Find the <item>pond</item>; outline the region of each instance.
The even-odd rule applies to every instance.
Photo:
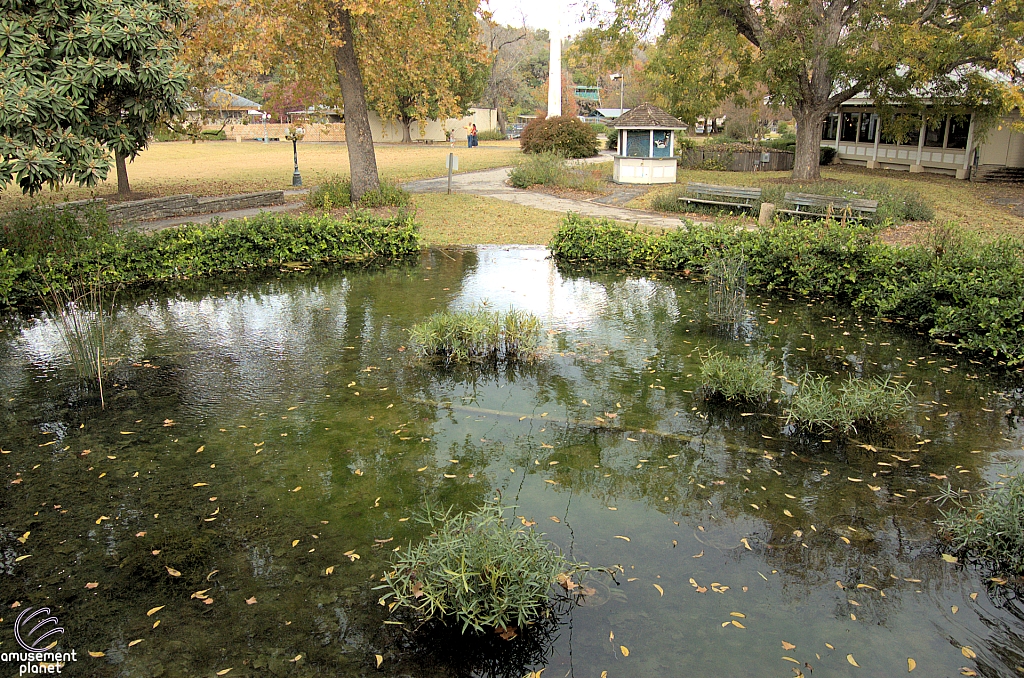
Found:
[[[7,317],[0,332],[2,502],[0,506],[0,652],[16,651],[12,628],[20,607],[47,605],[65,630],[58,647],[78,654],[65,673],[84,676],[236,676],[517,676],[546,667],[545,676],[811,675],[888,676],[905,673],[912,658],[919,676],[1019,676],[1024,662],[1021,603],[983,571],[942,560],[933,499],[943,482],[972,489],[997,480],[1022,458],[1021,390],[963,355],[937,353],[923,338],[834,306],[797,299],[748,297],[748,321],[725,333],[706,323],[706,287],[675,277],[561,271],[541,247],[430,251],[411,264],[382,270],[290,273],[243,281],[209,282],[122,300],[113,341],[121,358],[110,370],[105,409],[72,376],[53,325],[43,317]],[[587,580],[598,592],[563,615],[534,653],[475,653],[451,640],[425,640],[390,622],[374,590],[393,550],[425,535],[413,517],[426,501],[468,509],[497,495],[510,507],[509,518],[544,532],[572,558],[622,570]],[[707,405],[695,393],[699,351],[710,349],[772,358],[781,368],[784,388],[808,369],[830,375],[887,375],[912,383],[915,396],[906,427],[894,438],[841,441],[793,434],[775,409],[755,411]],[[477,305],[531,310],[545,323],[542,359],[516,370],[440,370],[419,363],[408,348],[407,328],[437,310]]]

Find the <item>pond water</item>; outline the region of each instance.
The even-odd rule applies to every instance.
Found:
[[[230,676],[518,675],[547,666],[545,676],[811,675],[890,676],[905,673],[912,657],[918,676],[1019,675],[1024,665],[1023,609],[1006,586],[995,585],[983,571],[941,560],[932,497],[947,478],[956,487],[979,488],[1022,460],[1021,391],[964,356],[936,353],[925,341],[840,308],[784,298],[748,298],[749,319],[729,334],[706,324],[706,287],[676,277],[561,272],[540,247],[427,252],[414,264],[381,270],[297,274],[195,286],[121,301],[114,341],[122,358],[110,373],[105,407],[73,378],[52,325],[43,318],[6,318],[0,332],[2,488],[0,508],[0,652],[16,650],[12,628],[19,607],[48,605],[66,630],[59,648],[79,652],[66,674],[86,676]],[[451,639],[423,639],[391,624],[374,590],[392,550],[424,535],[412,516],[426,500],[467,509],[496,495],[574,558],[603,566],[622,566],[618,577],[592,576],[597,595],[566,613],[533,652],[476,655]],[[754,353],[775,360],[790,382],[808,368],[825,374],[888,375],[913,383],[914,405],[903,432],[884,440],[837,441],[791,434],[775,410],[755,411],[709,406],[694,395],[699,352],[714,347],[735,355]],[[544,322],[543,356],[536,364],[513,370],[440,370],[421,365],[407,349],[407,328],[440,308],[465,308],[484,301],[496,309],[514,306],[536,313]]]

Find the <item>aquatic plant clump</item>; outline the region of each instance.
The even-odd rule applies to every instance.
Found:
[[[943,531],[955,553],[985,562],[995,570],[1018,576],[1024,575],[1024,479],[1019,470],[1001,483],[990,485],[981,491],[970,495],[966,493],[953,490],[948,485],[940,492],[939,505],[952,504],[950,508],[941,510],[942,517],[935,522]]]
[[[467,311],[444,311],[433,314],[426,321],[414,325],[410,330],[411,339],[418,347],[423,356],[449,363],[484,361],[526,362],[535,358],[540,339],[540,320],[533,314],[512,309],[506,312],[500,312],[477,308]]]
[[[501,505],[488,503],[475,511],[455,513],[429,507],[416,519],[429,527],[431,534],[426,539],[394,554],[391,571],[384,574],[382,589],[386,591],[380,600],[395,610],[409,610],[423,621],[458,622],[464,634],[469,628],[477,632],[495,631],[507,637],[548,614],[553,585],[560,583],[566,588],[578,586],[569,579],[577,568],[540,533],[522,526],[506,524]]]
[[[827,377],[806,374],[800,381],[786,411],[789,422],[807,430],[848,434],[883,429],[898,422],[905,414],[911,398],[910,386],[896,383],[887,378],[861,379],[850,379],[836,391]]]
[[[777,366],[771,361],[765,362],[754,355],[744,358],[730,357],[720,352],[710,352],[701,356],[701,362],[699,370],[702,394],[706,399],[719,398],[731,402],[764,402],[770,399],[776,383],[775,371]]]

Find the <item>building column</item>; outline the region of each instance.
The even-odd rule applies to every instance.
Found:
[[[877,159],[878,155],[878,150],[880,138],[881,119],[879,115],[876,121],[876,128],[873,143],[873,151],[872,160],[868,161],[867,166],[868,169],[879,169],[879,163]]]
[[[918,145],[916,163],[910,166],[910,172],[915,173],[923,173],[922,158],[923,150],[927,127],[926,119],[922,114],[922,120],[919,135],[919,141]]]
[[[973,155],[973,149],[975,125],[975,116],[972,112],[970,121],[967,142],[965,152],[963,167],[955,172],[958,180],[970,179],[971,156]]]
[[[837,117],[837,128],[835,142],[835,147],[837,158],[838,159],[839,150],[839,146],[842,128],[842,114],[841,107],[837,107],[836,111]]]

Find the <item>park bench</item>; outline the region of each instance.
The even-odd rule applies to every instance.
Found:
[[[873,220],[877,212],[879,201],[863,199],[848,199],[843,197],[787,192],[784,197],[784,203],[793,205],[793,209],[778,209],[777,212],[795,215],[799,218],[820,219],[826,216],[843,217],[856,220]]]
[[[694,182],[689,182],[685,190],[689,195],[679,198],[680,201],[687,203],[697,203],[746,209],[754,209],[759,203],[763,189],[750,187],[714,185]]]

